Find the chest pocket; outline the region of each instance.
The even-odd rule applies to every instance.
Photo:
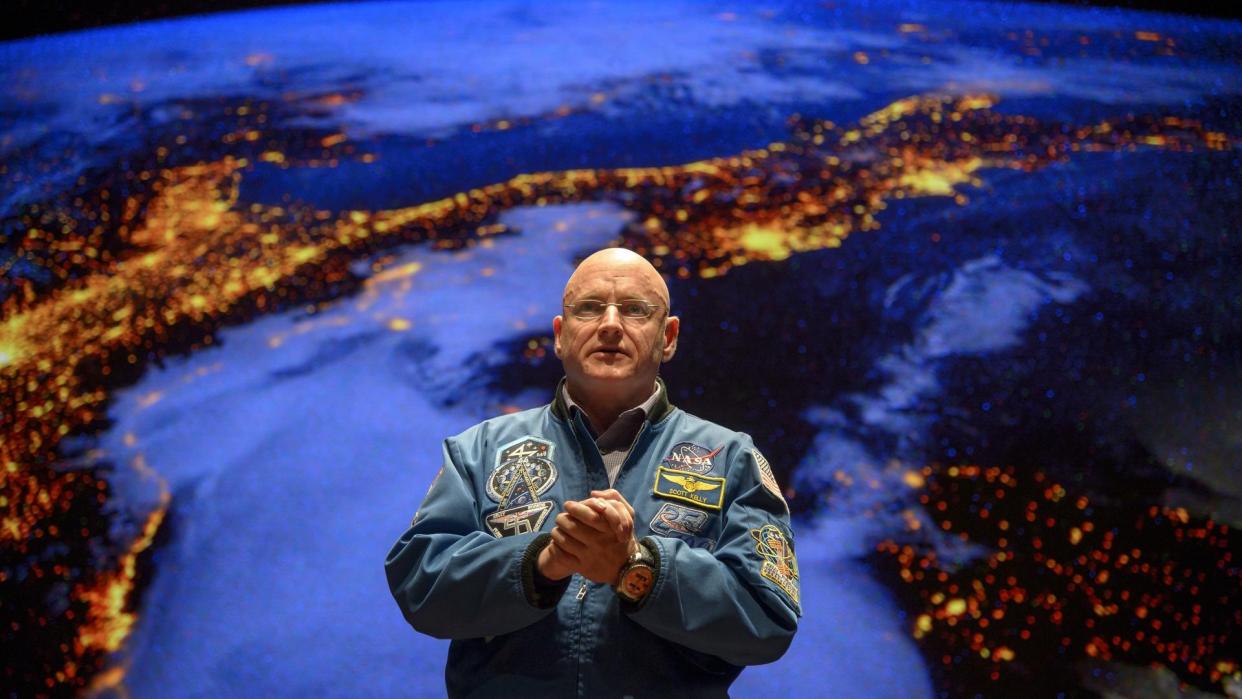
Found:
[[[718,535],[718,518],[715,514],[690,506],[664,501],[648,523],[649,530],[654,535],[680,539],[692,547],[705,549],[710,552],[714,550]]]

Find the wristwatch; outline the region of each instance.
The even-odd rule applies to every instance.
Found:
[[[654,556],[644,544],[640,542],[621,569],[614,589],[619,598],[631,603],[636,603],[642,600],[649,592],[655,580],[657,563]]]

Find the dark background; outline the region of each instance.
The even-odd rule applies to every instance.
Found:
[[[105,4],[83,0],[44,2],[33,0],[17,0],[7,4],[6,21],[0,24],[0,40],[4,40],[164,18],[270,6],[317,4],[312,0],[234,0],[230,1],[206,0],[185,0],[169,2],[113,2]],[[1201,1],[1175,2],[1168,0],[1125,0],[1120,2],[1080,1],[1069,3],[1046,3],[1051,4],[1066,4],[1081,7],[1117,7],[1213,17],[1242,18],[1242,7],[1234,3],[1206,2]]]

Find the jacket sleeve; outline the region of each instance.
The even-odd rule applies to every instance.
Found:
[[[454,440],[444,442],[442,466],[412,523],[387,554],[385,569],[390,589],[406,620],[417,630],[438,638],[457,639],[486,637],[512,632],[543,618],[555,605],[555,599],[541,602],[532,579],[533,564],[546,534],[537,541],[533,533],[496,538],[484,528],[469,471],[465,468]]]
[[[797,572],[787,506],[776,487],[765,459],[748,444],[732,458],[726,485],[726,500],[720,537],[714,553],[673,538],[654,536],[643,539],[658,555],[658,571],[652,590],[640,604],[630,610],[631,619],[661,637],[740,666],[772,662],[784,654],[792,640],[801,612]],[[766,470],[771,488],[765,486],[762,473]]]

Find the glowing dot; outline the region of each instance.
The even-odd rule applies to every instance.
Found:
[[[787,236],[778,230],[751,225],[745,228],[739,241],[748,252],[755,253],[774,261],[784,260],[790,256],[791,251],[787,243]]]
[[[927,633],[931,631],[932,627],[932,619],[930,615],[926,614],[922,614],[917,618],[915,630],[914,634],[916,638],[920,638]]]
[[[411,326],[410,321],[402,318],[393,318],[388,321],[387,326],[390,330],[397,331],[403,331],[408,330]]]

